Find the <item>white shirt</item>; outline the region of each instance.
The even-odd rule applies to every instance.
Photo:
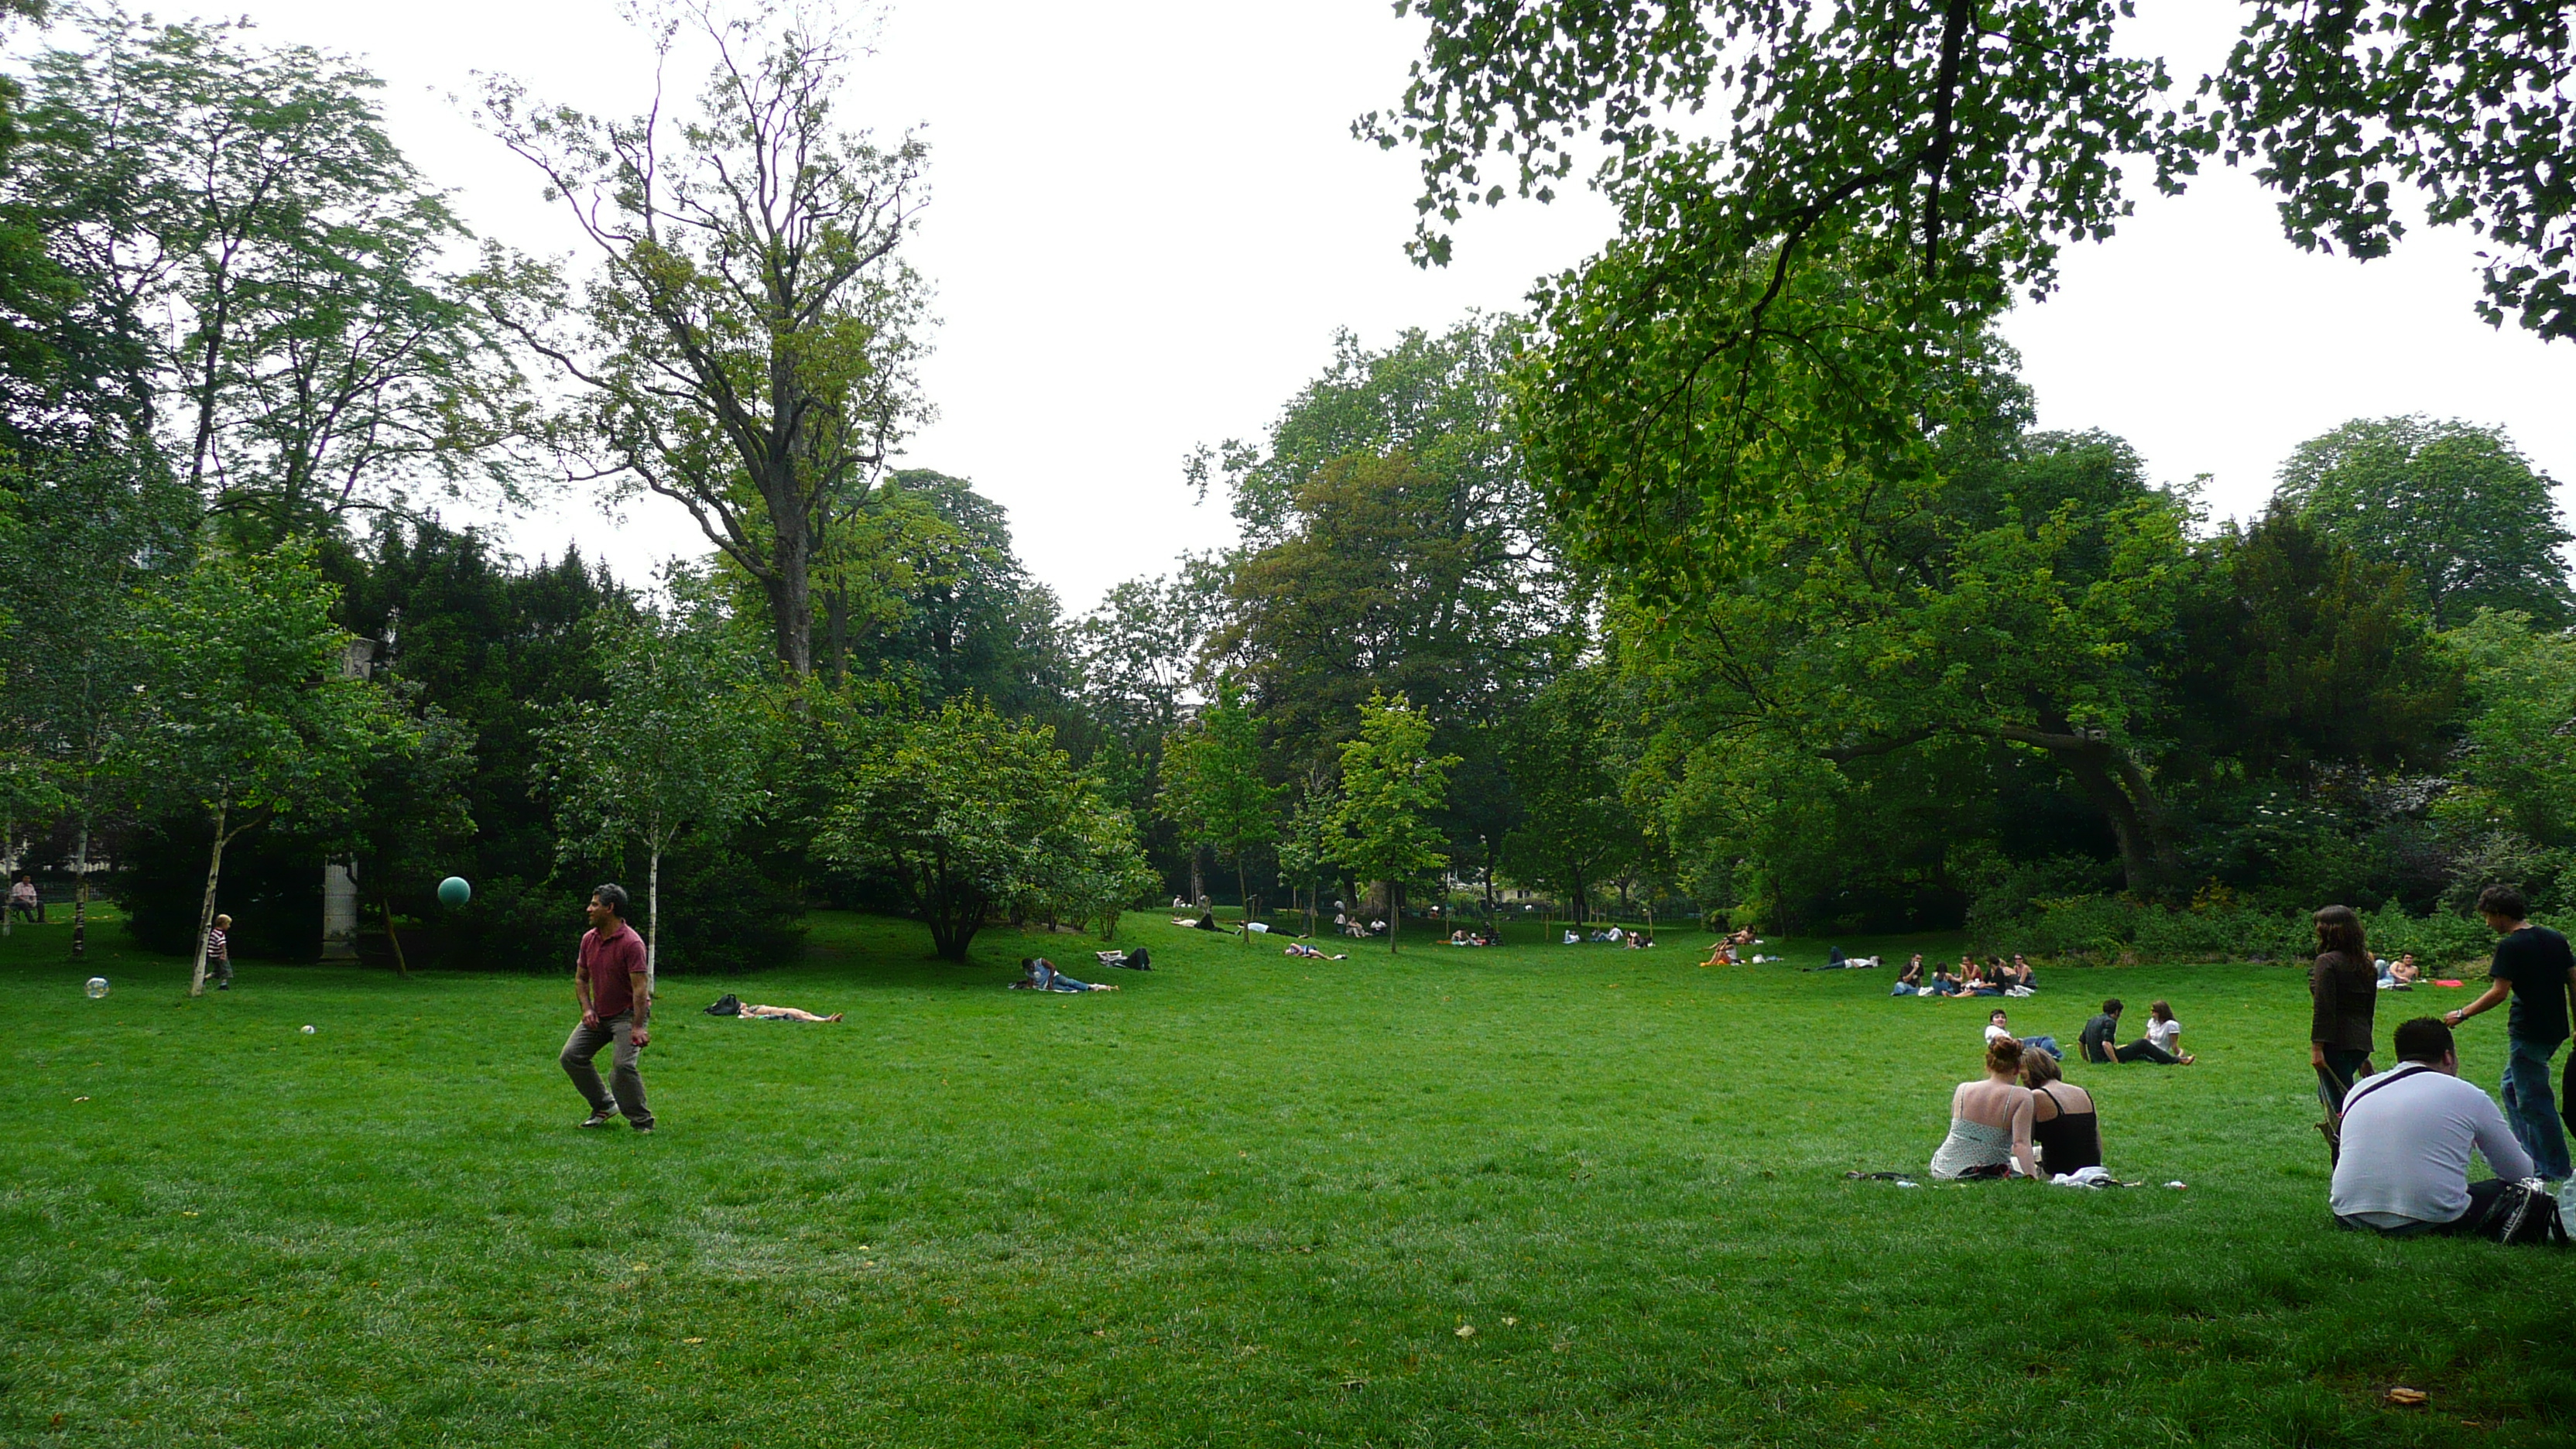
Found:
[[[1984,1036],[1987,1043],[1991,1044],[1999,1040],[2009,1038],[2013,1035],[2008,1029],[1990,1022],[1985,1028]]]
[[[2501,1179],[2517,1180],[2534,1175],[2534,1164],[2512,1135],[2499,1107],[2480,1087],[2434,1068],[2400,1068],[2406,1075],[2395,1081],[2363,1080],[2348,1098],[2342,1124],[2341,1155],[2332,1177],[2330,1207],[2337,1216],[2355,1216],[2382,1228],[2415,1222],[2451,1223],[2469,1210],[2468,1169],[2473,1147]]]
[[[2155,1021],[2151,1019],[2146,1029],[2148,1039],[2151,1044],[2164,1051],[2171,1052],[2175,1051],[2175,1040],[2182,1028],[2178,1020]]]

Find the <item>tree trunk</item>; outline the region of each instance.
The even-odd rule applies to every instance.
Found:
[[[1402,893],[1400,881],[1389,880],[1386,884],[1389,907],[1389,942],[1391,955],[1397,951],[1401,931]]]
[[[89,898],[87,855],[90,833],[88,816],[85,809],[80,822],[75,855],[75,892],[71,955],[76,961],[85,957],[86,904]]]
[[[824,667],[826,682],[836,688],[842,684],[846,672],[848,648],[849,596],[846,583],[832,588],[826,596],[827,634],[827,649]]]
[[[658,846],[651,850],[648,872],[648,921],[646,987],[648,1005],[653,994],[657,980],[658,952],[658,881],[661,852]]]
[[[1237,863],[1239,910],[1239,935],[1243,944],[1248,947],[1250,937],[1251,907],[1242,856],[1239,851]]]
[[[2160,804],[2135,764],[2120,758],[2107,743],[2087,748],[2055,751],[2060,761],[2104,814],[2112,828],[2121,853],[2126,891],[2143,901],[2163,901],[2170,893],[2169,871],[2162,840]]]
[[[1206,900],[1202,868],[1202,847],[1195,843],[1191,846],[1190,863],[1190,906],[1194,911]]]
[[[190,997],[203,996],[208,963],[209,937],[214,917],[221,861],[226,841],[225,829],[228,817],[228,792],[220,795],[208,870],[201,905],[200,925],[192,972]]]
[[[403,979],[409,980],[407,961],[396,928],[389,897],[380,897],[385,932],[391,946],[398,974]]]

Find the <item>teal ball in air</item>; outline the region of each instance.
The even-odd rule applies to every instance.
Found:
[[[443,905],[451,909],[463,908],[471,899],[471,888],[468,882],[460,877],[449,877],[440,883],[437,889],[438,898]]]

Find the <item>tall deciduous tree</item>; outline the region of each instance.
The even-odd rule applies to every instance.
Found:
[[[1374,694],[1362,708],[1358,737],[1342,746],[1340,795],[1332,811],[1332,857],[1361,880],[1384,882],[1389,889],[1390,953],[1398,949],[1404,884],[1447,865],[1446,839],[1432,819],[1446,804],[1447,770],[1458,762],[1456,757],[1430,755],[1431,724],[1399,694],[1391,698]]]
[[[1568,673],[1532,702],[1509,725],[1505,764],[1527,808],[1524,823],[1505,838],[1501,848],[1505,867],[1516,880],[1551,890],[1567,903],[1575,923],[1588,919],[1591,891],[1639,861],[1643,841],[1602,735],[1612,723],[1604,718],[1605,680],[1597,667]]]
[[[518,83],[495,78],[484,89],[484,115],[497,136],[541,173],[549,196],[564,201],[600,263],[577,299],[543,267],[516,268],[546,295],[534,304],[506,289],[493,293],[493,314],[558,367],[579,397],[562,435],[583,472],[620,490],[643,489],[679,501],[717,548],[766,594],[777,657],[800,675],[813,671],[814,563],[830,531],[863,503],[894,443],[925,414],[911,370],[924,320],[924,290],[897,253],[922,201],[923,144],[908,135],[887,149],[842,128],[838,108],[853,53],[845,37],[764,10],[741,20],[687,12],[717,54],[694,116],[681,120],[661,108],[621,122],[532,103]],[[659,19],[666,51],[681,20]]]
[[[663,857],[686,836],[718,838],[760,807],[759,768],[771,738],[757,670],[732,651],[718,622],[686,609],[675,619],[649,615],[624,628],[602,628],[599,642],[608,686],[605,699],[568,701],[557,721],[544,731],[540,775],[559,820],[559,857],[569,857],[590,848],[614,853],[630,840],[647,852],[647,978],[654,981],[658,967],[660,874]]]
[[[852,769],[815,842],[818,855],[849,871],[881,874],[893,882],[929,929],[938,958],[961,963],[983,923],[997,910],[1070,901],[1097,882],[1068,880],[1068,873],[1094,873],[1118,854],[1099,817],[1109,809],[1054,745],[1051,729],[1007,720],[978,699],[950,700],[936,712],[897,725]]]
[[[2576,602],[2561,549],[2575,540],[2553,498],[2554,480],[2536,470],[2501,429],[2418,417],[2355,420],[2300,445],[2281,470],[2278,501],[2375,562],[2403,566],[2412,573],[2418,600],[2440,627],[2463,626],[2482,608],[2522,612],[2545,624],[2562,625],[2576,619]]]
[[[1253,852],[1278,841],[1277,803],[1282,791],[1264,779],[1259,723],[1245,703],[1241,688],[1230,681],[1220,683],[1216,698],[1186,727],[1165,738],[1162,810],[1178,827],[1185,843],[1208,846],[1235,867],[1244,922],[1250,923],[1253,903],[1247,885],[1247,863]]]
[[[183,480],[270,543],[356,508],[401,507],[421,491],[516,498],[530,406],[499,333],[441,257],[468,236],[439,193],[424,185],[384,131],[372,95],[382,82],[346,60],[304,47],[254,47],[243,23],[155,23],[112,10],[84,16],[82,50],[52,49],[38,55],[16,188],[43,219],[57,260],[88,287],[99,327],[123,349],[133,392],[166,398],[157,428]]]
[[[85,954],[90,850],[95,828],[132,801],[137,785],[129,743],[150,665],[141,644],[138,610],[145,595],[186,564],[195,546],[196,503],[149,446],[120,446],[107,436],[72,447],[26,449],[0,464],[0,487],[18,524],[0,538],[0,611],[10,615],[10,644],[0,664],[0,718],[39,766],[74,826],[73,952]]]
[[[308,547],[289,544],[269,553],[204,552],[186,573],[145,603],[140,633],[149,681],[142,693],[141,724],[129,743],[135,765],[160,793],[201,811],[212,837],[190,994],[203,994],[207,949],[225,848],[241,834],[288,815],[326,822],[347,808],[367,763],[382,751],[407,745],[413,728],[375,687],[344,670],[349,640],[331,619],[335,593],[316,570]]]

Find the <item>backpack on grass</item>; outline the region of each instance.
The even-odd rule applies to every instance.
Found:
[[[727,993],[711,1005],[704,1009],[704,1013],[712,1016],[739,1016],[741,1012],[741,1002],[734,993]]]

